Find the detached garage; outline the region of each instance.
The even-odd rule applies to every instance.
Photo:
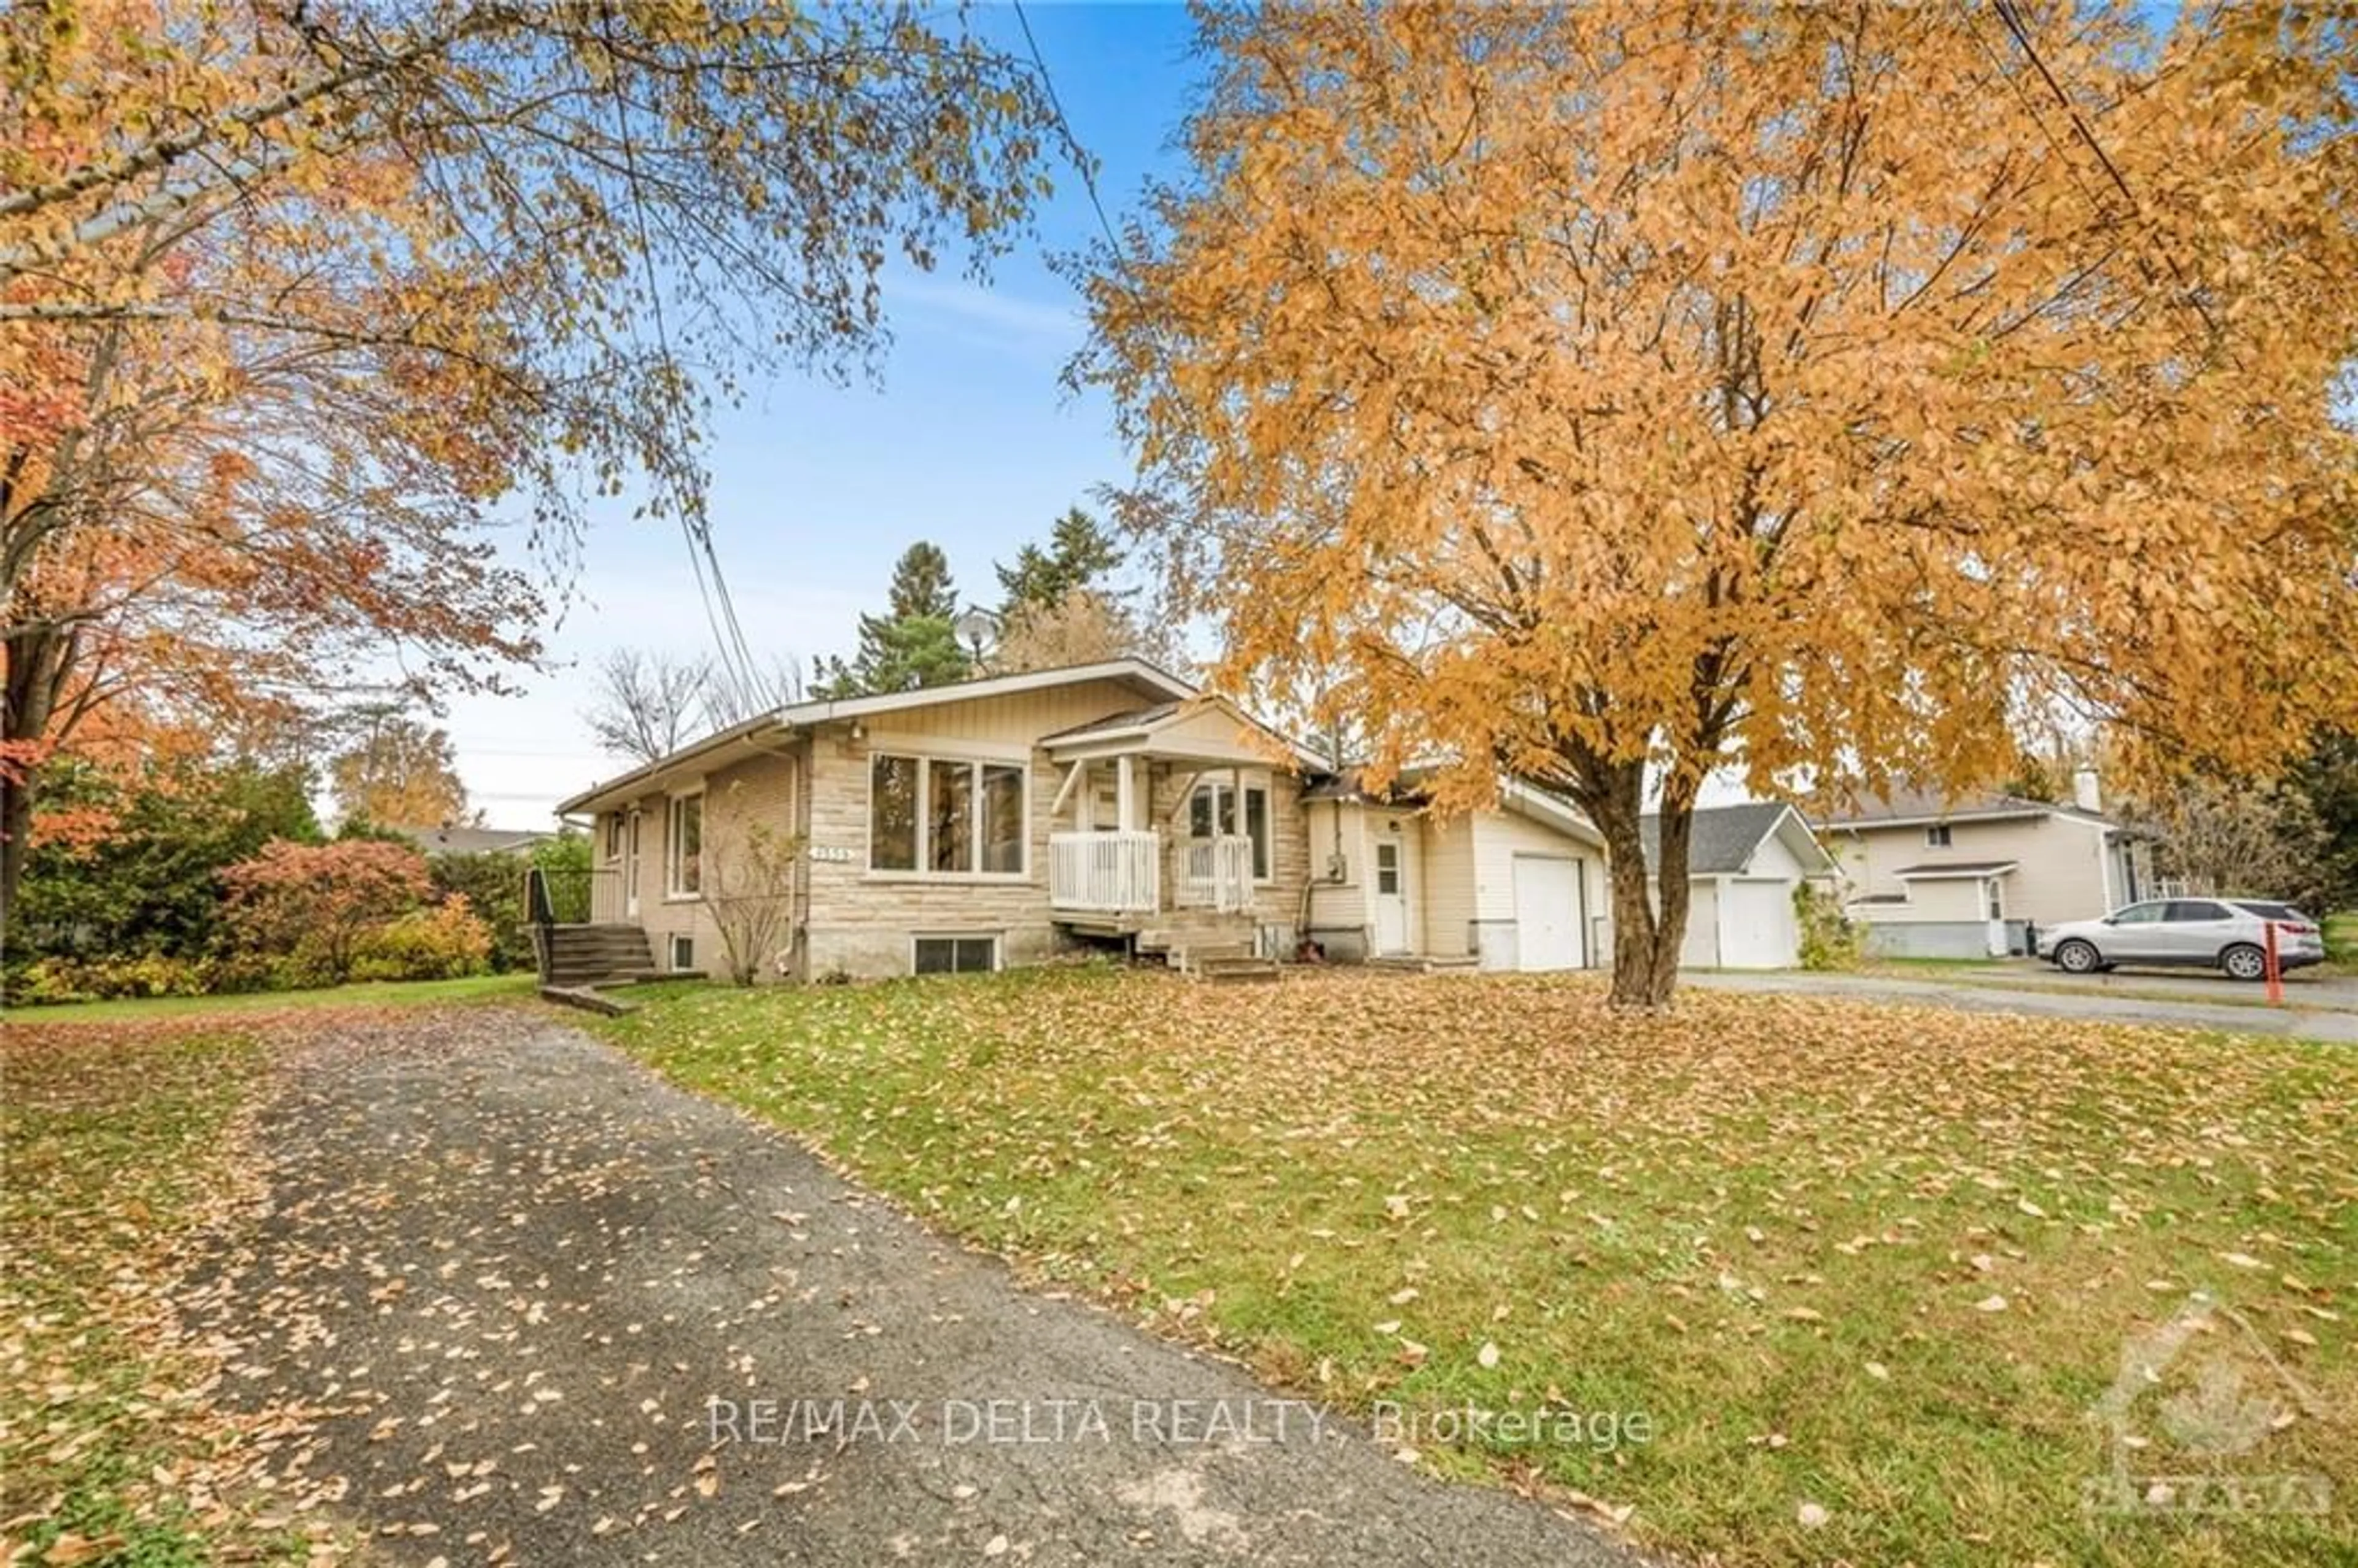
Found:
[[[1690,907],[1680,962],[1685,968],[1758,969],[1793,968],[1799,963],[1800,931],[1794,899],[1804,881],[1833,875],[1833,864],[1797,812],[1781,803],[1750,803],[1695,811],[1690,849]],[[1659,822],[1650,815],[1640,825],[1650,867],[1659,860]]]

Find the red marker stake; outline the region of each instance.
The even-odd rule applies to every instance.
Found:
[[[2278,957],[2277,925],[2274,921],[2265,922],[2265,971],[2267,999],[2271,1004],[2281,1005],[2284,999]]]

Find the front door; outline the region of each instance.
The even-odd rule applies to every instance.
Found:
[[[1375,891],[1373,914],[1375,947],[1379,954],[1401,954],[1408,950],[1407,904],[1400,842],[1379,839],[1375,848]]]
[[[633,809],[626,816],[624,853],[622,869],[625,918],[635,921],[640,915],[639,872],[642,813]]]

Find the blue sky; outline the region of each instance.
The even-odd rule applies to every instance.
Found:
[[[779,380],[718,421],[709,449],[714,540],[748,636],[761,654],[789,653],[804,662],[851,647],[857,614],[879,607],[893,559],[914,539],[930,538],[946,549],[961,591],[986,601],[996,595],[990,568],[1098,486],[1130,471],[1103,399],[1069,395],[1058,374],[1085,335],[1076,293],[1049,269],[1049,255],[1079,246],[1098,231],[1078,176],[1065,170],[1038,220],[1038,234],[996,265],[986,287],[952,273],[894,272],[884,293],[895,340],[879,385]],[[712,645],[679,530],[617,516],[590,533],[570,610],[546,637],[552,668],[522,677],[523,696],[453,700],[446,719],[471,796],[495,825],[544,826],[553,803],[622,766],[590,745],[579,717],[592,687],[587,666],[618,642],[698,655]],[[1033,32],[1076,137],[1099,161],[1099,192],[1118,222],[1150,174],[1175,167],[1168,149],[1195,78],[1190,16],[1177,5],[1065,5],[1026,0]],[[1020,55],[1025,48],[1011,9],[987,7],[975,23],[986,36]]]

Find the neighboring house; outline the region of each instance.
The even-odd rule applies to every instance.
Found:
[[[1806,881],[1833,877],[1835,864],[1799,814],[1784,803],[1751,802],[1694,811],[1689,850],[1690,904],[1680,959],[1682,967],[1750,969],[1793,968],[1800,962],[1800,923],[1796,899]],[[1659,817],[1649,814],[1640,823],[1649,866],[1656,865],[1660,851]]]
[[[1314,783],[1303,795],[1314,875],[1308,884],[1304,933],[1336,960],[1404,957],[1469,961],[1482,968],[1536,971],[1600,967],[1610,961],[1611,926],[1601,838],[1580,812],[1553,795],[1513,779],[1501,780],[1497,808],[1433,818],[1412,770],[1381,795],[1368,790],[1358,770],[1347,769]]]
[[[1308,938],[1336,959],[1424,958],[1526,971],[1601,967],[1611,960],[1609,903],[1600,837],[1571,805],[1519,781],[1504,780],[1494,809],[1435,818],[1411,780],[1376,797],[1350,770],[1337,773],[1233,704],[1133,658],[882,695],[795,704],[728,730],[576,795],[559,812],[593,817],[592,927],[574,933],[609,967],[720,970],[727,963],[715,908],[785,908],[777,950],[759,957],[763,972],[807,979],[1001,968],[1097,942],[1177,955],[1228,949],[1289,957]],[[1778,829],[1731,881],[1783,874],[1786,833]],[[796,849],[757,867],[757,837]],[[1740,933],[1717,939],[1739,955],[1763,949]]]
[[[1817,824],[1845,881],[1851,916],[1866,923],[1869,952],[1901,957],[1986,957],[2029,950],[2028,927],[2095,917],[2146,895],[2153,882],[2145,836],[2102,813],[2093,772],[2082,772],[2073,804],[2061,805],[1992,792],[1951,798],[1907,791],[1871,800]]]
[[[555,837],[549,832],[527,829],[503,829],[447,826],[439,827],[404,827],[393,829],[411,840],[425,854],[498,854],[528,856],[535,846]]]

